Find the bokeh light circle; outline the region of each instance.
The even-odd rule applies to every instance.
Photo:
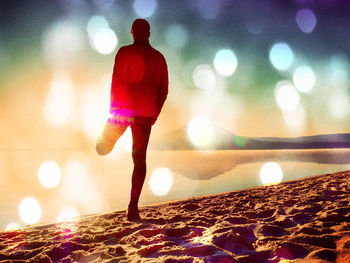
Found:
[[[65,206],[60,212],[56,220],[57,223],[61,222],[70,221],[74,218],[78,217],[80,214],[77,208],[73,206]]]
[[[229,49],[220,49],[216,54],[213,62],[216,70],[220,75],[224,76],[228,76],[232,75],[235,71],[237,67],[237,59],[233,51]]]
[[[166,195],[170,190],[172,186],[173,182],[173,176],[171,171],[167,168],[162,167],[154,170],[149,180],[149,186],[153,194],[160,196]]]
[[[253,17],[248,17],[246,23],[246,27],[249,32],[256,35],[257,34],[259,34],[263,32],[266,26],[266,18],[262,15],[256,15]]]
[[[292,110],[290,111],[283,111],[283,118],[290,132],[294,132],[299,133],[297,132],[302,132],[305,127],[306,122],[305,117],[305,111],[302,105],[300,104]]]
[[[92,36],[92,42],[96,51],[102,54],[108,54],[112,53],[115,49],[118,43],[118,39],[115,33],[112,29],[108,28],[103,28],[99,30]]]
[[[110,74],[107,81],[104,76],[99,83],[92,83],[88,86],[84,86],[82,91],[79,95],[78,100],[78,116],[80,121],[79,125],[83,132],[94,142],[101,132],[101,128],[104,124],[109,112],[108,110],[109,102],[109,94],[108,90],[110,83]]]
[[[309,9],[302,9],[298,11],[295,18],[296,20],[296,22],[301,31],[305,33],[311,33],[314,29],[315,28],[317,23],[317,19],[313,11]]]
[[[316,79],[315,75],[312,69],[308,66],[300,66],[302,67],[298,67],[294,72],[293,77],[293,81],[297,90],[305,93],[309,92],[313,89]]]
[[[79,204],[79,209],[84,213],[92,213],[97,211],[101,211],[106,205],[96,183],[91,175],[89,168],[89,163],[76,160],[68,160],[63,166],[63,174],[62,183],[60,187],[60,191],[64,199],[68,202],[74,202],[75,204]]]
[[[109,26],[108,22],[105,17],[96,15],[93,16],[92,15],[87,24],[87,25],[86,29],[90,37],[91,36],[92,36],[101,29],[105,28],[109,28]]]
[[[166,32],[166,40],[169,45],[175,48],[181,48],[185,46],[187,44],[188,40],[188,33],[185,27],[179,24],[174,24],[170,26],[169,27]]]
[[[5,231],[9,231],[16,230],[20,228],[20,225],[14,222],[12,223],[10,223],[6,226]]]
[[[207,119],[202,117],[197,117],[192,119],[189,123],[187,127],[187,134],[190,140],[195,146],[200,147],[204,147],[212,145],[214,142],[214,128],[210,121],[210,120]]]
[[[283,172],[281,168],[278,163],[274,162],[266,162],[261,168],[259,176],[262,183],[262,184],[266,185],[273,184],[277,184],[281,182],[283,177]]]
[[[349,95],[345,92],[334,92],[329,98],[328,107],[331,114],[334,118],[339,119],[343,119],[349,116],[350,112],[350,99]]]
[[[195,1],[198,11],[202,18],[210,20],[213,19],[215,19],[218,15],[221,9],[221,1],[206,0],[203,0],[199,1]]]
[[[294,54],[292,50],[288,44],[284,43],[277,43],[272,46],[272,47],[269,54],[270,61],[274,67],[278,70],[287,70],[291,65],[294,59]]]
[[[155,11],[157,7],[157,1],[155,0],[135,0],[133,6],[136,15],[142,18],[146,18],[152,16]]]
[[[208,90],[215,88],[216,84],[216,78],[214,73],[212,69],[209,65],[198,65],[194,70],[192,76],[193,81],[196,86],[201,89]]]
[[[59,166],[56,162],[52,161],[47,161],[42,163],[38,171],[38,177],[40,182],[42,186],[49,188],[53,188],[57,186],[59,183],[61,179],[61,171]]]
[[[22,220],[27,224],[33,224],[38,223],[41,217],[41,210],[40,206],[38,202],[35,198],[31,197],[27,197],[22,200],[19,207],[18,212]]]
[[[283,110],[287,111],[291,111],[292,110],[299,105],[300,97],[299,95],[292,83],[288,81],[281,81],[276,84],[275,91],[275,97],[279,107]]]
[[[78,56],[80,49],[81,51],[85,44],[83,30],[72,21],[64,19],[59,21],[48,26],[43,33],[42,40],[43,52],[46,58],[51,64],[54,67],[60,68],[65,67],[71,63],[75,61]]]
[[[337,54],[339,55],[334,55],[331,57],[330,66],[330,78],[332,86],[341,89],[343,89],[343,87],[347,87],[349,83],[349,71],[350,65],[349,60],[347,56],[343,54]]]
[[[44,104],[43,115],[47,122],[53,126],[60,126],[69,123],[72,119],[75,107],[75,95],[73,82],[68,74],[64,72],[57,72],[52,80],[50,85],[49,90],[46,96],[46,100]]]

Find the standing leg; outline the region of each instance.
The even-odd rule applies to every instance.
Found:
[[[150,135],[151,129],[151,123],[136,123],[131,125],[133,141],[132,155],[134,166],[132,177],[132,185],[130,201],[127,216],[129,220],[139,219],[138,206],[139,199],[144,182],[146,174],[146,153]]]

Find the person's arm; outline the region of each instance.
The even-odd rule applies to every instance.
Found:
[[[163,57],[164,62],[163,63],[159,86],[157,95],[157,99],[156,112],[153,118],[153,124],[154,124],[158,117],[160,113],[168,94],[168,74],[167,65],[165,60]]]

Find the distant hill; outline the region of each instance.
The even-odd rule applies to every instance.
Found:
[[[192,150],[196,149],[209,150],[253,150],[286,149],[319,149],[342,148],[350,148],[350,133],[338,134],[328,134],[308,136],[294,137],[287,138],[285,137],[248,137],[236,135],[227,130],[214,126],[212,131],[211,142],[204,146],[197,147],[192,143],[187,134],[187,126],[180,128],[153,139],[149,149],[158,150]]]

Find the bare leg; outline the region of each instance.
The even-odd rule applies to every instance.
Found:
[[[96,150],[99,155],[105,155],[111,152],[112,151],[115,144],[125,131],[127,127],[127,125],[122,125],[115,123],[110,119],[109,118],[105,125],[102,132],[97,141],[96,146]]]
[[[131,125],[133,140],[133,144],[132,155],[134,166],[132,177],[132,185],[131,194],[128,212],[128,219],[139,219],[138,210],[138,205],[139,199],[144,182],[146,174],[146,153],[150,135],[151,129],[151,124],[133,124]]]

